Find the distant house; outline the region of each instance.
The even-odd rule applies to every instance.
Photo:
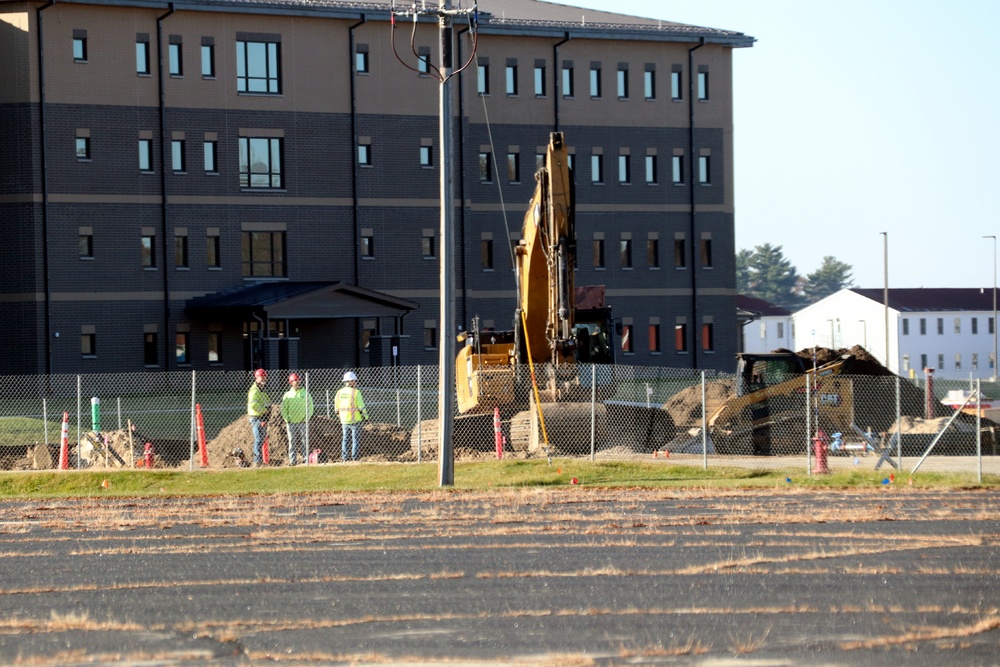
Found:
[[[949,379],[995,378],[995,333],[993,292],[989,289],[967,288],[920,288],[890,289],[885,303],[883,289],[844,289],[794,313],[793,324],[794,349],[798,350],[815,345],[837,349],[861,345],[894,372],[907,377],[923,378],[925,368],[933,368],[935,378]],[[885,330],[888,318],[888,338]]]
[[[738,311],[747,313],[742,320],[741,343],[740,351],[753,353],[768,352],[781,348],[792,349],[792,312],[763,299],[745,295],[737,295],[737,305]]]

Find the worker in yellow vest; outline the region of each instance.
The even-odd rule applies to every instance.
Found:
[[[362,422],[368,419],[362,394],[356,387],[358,380],[357,375],[349,370],[343,377],[344,386],[337,392],[334,403],[342,426],[342,461],[348,461],[348,435],[350,434],[352,441],[351,460],[359,460],[359,445]]]
[[[247,405],[247,412],[254,439],[253,450],[253,465],[258,466],[262,465],[262,445],[266,437],[267,417],[271,401],[264,389],[268,375],[264,369],[257,369],[254,374],[254,383],[248,392]]]

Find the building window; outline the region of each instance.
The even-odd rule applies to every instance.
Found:
[[[185,149],[185,142],[182,140],[171,140],[171,152],[172,170],[175,172],[186,172]]]
[[[152,144],[150,139],[140,139],[138,142],[138,158],[140,171],[145,172],[152,172]]]
[[[491,271],[494,269],[493,258],[493,243],[492,239],[481,239],[480,244],[481,269]]]
[[[82,259],[93,259],[94,255],[93,250],[93,235],[91,229],[79,231],[79,257]]]
[[[904,318],[903,320],[902,318],[902,335],[909,335],[909,320]]]
[[[976,335],[978,334],[978,318],[973,316],[970,320],[971,334]]]
[[[88,59],[88,53],[87,32],[84,30],[74,29],[73,34],[73,58],[75,62],[86,62]]]
[[[285,238],[285,232],[255,232],[243,231],[242,236],[242,276],[247,277],[286,277]]]
[[[208,235],[206,238],[206,265],[210,268],[221,268],[221,258],[220,237],[216,234],[214,235]]]
[[[518,95],[517,65],[507,65],[505,70],[506,76],[506,95]]]
[[[218,173],[217,146],[217,141],[205,141],[203,145],[204,149],[204,169],[206,173]]]
[[[675,101],[683,100],[682,71],[671,71],[671,98]]]
[[[710,156],[699,156],[699,181],[701,185],[711,185],[710,170]]]
[[[978,353],[971,353],[971,369],[974,370],[978,370]]]
[[[675,185],[681,185],[684,183],[683,162],[683,156],[674,155],[672,158],[672,183]]]
[[[150,72],[150,48],[148,39],[137,40],[136,45],[136,74],[149,76]]]
[[[630,354],[634,352],[633,337],[633,324],[624,324],[622,328],[622,336],[621,343],[622,351],[626,354]]]
[[[652,353],[658,353],[661,351],[660,344],[660,328],[659,324],[651,324],[648,326],[649,346],[649,351]]]
[[[646,100],[655,100],[655,71],[651,70],[644,71],[644,96]]]
[[[90,137],[76,137],[75,148],[76,156],[77,160],[91,160],[90,141]]]
[[[358,45],[356,55],[356,71],[360,74],[366,74],[370,72],[369,65],[369,55],[366,45]]]
[[[647,185],[655,185],[657,182],[657,155],[645,155],[645,179]]]
[[[366,143],[359,143],[358,148],[358,163],[362,166],[372,166],[372,154],[371,145]]]
[[[418,72],[422,75],[429,75],[431,70],[430,60],[431,56],[429,47],[418,47]]]
[[[593,239],[593,267],[597,269],[601,269],[605,268],[604,243],[604,239]]]
[[[237,92],[272,94],[281,94],[280,68],[280,44],[276,42],[237,41]]]
[[[590,96],[593,98],[601,98],[601,70],[600,66],[592,65],[590,71]]]
[[[592,183],[596,184],[603,183],[603,155],[599,154],[592,154],[591,159]]]
[[[479,152],[479,178],[480,182],[492,182],[492,161],[490,152]]]
[[[921,354],[921,365],[920,370],[922,371],[927,368],[928,368],[928,358],[926,354]]]
[[[681,353],[687,352],[687,324],[680,323],[675,325],[675,351]]]
[[[186,235],[175,235],[174,253],[175,259],[175,268],[189,268],[188,245],[188,237]]]
[[[144,364],[147,366],[158,366],[158,354],[157,333],[153,332],[146,332],[144,335]]]
[[[703,323],[702,327],[701,335],[702,351],[714,351],[714,327],[712,323]]]
[[[988,319],[988,334],[993,335],[995,330],[994,319],[994,318],[991,317],[986,319]]]
[[[513,153],[508,153],[507,157],[508,177],[508,181],[512,183],[520,182],[520,164],[519,153],[515,152]]]
[[[477,91],[479,95],[489,95],[489,64],[479,64],[477,72],[478,73],[477,80]]]
[[[936,322],[937,326],[937,335],[944,335],[944,318],[937,318]]]
[[[920,335],[926,335],[927,330],[926,323],[926,318],[919,318],[919,329]],[[921,367],[927,367],[925,365]]]
[[[686,243],[684,238],[675,238],[674,243],[674,267],[681,269],[686,268]]]
[[[545,66],[540,66],[536,65],[534,69],[534,91],[536,96],[543,97],[546,95],[546,70]]]
[[[784,338],[784,323],[779,321],[776,325],[776,334],[779,339]]]
[[[420,163],[421,167],[433,167],[432,156],[432,146],[421,146],[419,155]]]
[[[937,359],[937,369],[943,371],[945,367],[944,354],[938,354]]]
[[[698,98],[699,101],[707,101],[709,98],[709,85],[708,72],[698,72],[697,78]]]
[[[429,234],[422,237],[421,244],[421,254],[424,259],[433,259],[436,257],[435,250],[435,237]]]
[[[574,97],[574,67],[564,67],[562,70],[562,77],[563,89],[562,93],[564,97],[569,98]]]
[[[428,350],[437,349],[437,330],[436,326],[425,324],[423,335],[424,348]]]
[[[361,322],[361,341],[362,351],[365,353],[369,353],[372,339],[377,335],[377,321],[373,319],[368,319]]]
[[[651,268],[659,268],[659,256],[658,239],[647,239],[647,265]]]
[[[96,356],[96,334],[92,333],[83,333],[81,336],[81,352],[83,357],[92,357]]]
[[[188,364],[188,352],[189,332],[177,332],[175,335],[175,362],[178,364]]]
[[[700,242],[700,250],[701,264],[703,268],[713,268],[712,238],[702,238]]]
[[[144,268],[155,268],[156,264],[155,249],[155,236],[151,235],[143,235],[141,238],[141,263]]]
[[[168,46],[168,59],[169,75],[175,77],[179,77],[183,76],[182,57],[182,45],[179,41],[173,42],[179,37],[171,35],[170,38],[171,42]]]
[[[567,153],[567,165],[571,172],[575,170],[575,153]],[[543,161],[544,164],[544,158]]]
[[[630,165],[630,155],[619,155],[618,164],[619,180],[620,184],[630,184],[631,180]]]
[[[215,69],[215,54],[214,43],[203,43],[201,46],[201,71],[203,78],[215,78],[216,74]]]
[[[961,361],[961,353],[956,353],[955,358],[955,369],[957,370],[961,370],[962,366]]]
[[[619,99],[627,99],[629,96],[628,81],[628,68],[619,68],[617,72],[617,95]]]
[[[207,342],[207,356],[209,363],[221,363],[222,359],[221,334],[218,332],[209,332]]]
[[[249,188],[283,188],[282,169],[282,156],[283,140],[279,138],[247,137],[239,137],[239,177],[240,187]]]
[[[367,233],[363,233],[360,237],[360,255],[364,258],[374,258],[374,236],[369,232]]]
[[[627,269],[632,268],[632,239],[620,239],[620,261],[622,269]]]
[[[961,322],[960,318],[956,317],[955,319],[954,317],[954,332],[956,335],[961,334]]]

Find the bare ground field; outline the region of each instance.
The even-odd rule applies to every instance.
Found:
[[[902,487],[856,490],[599,490],[574,487],[477,492],[335,493],[208,498],[55,500],[0,502],[0,663],[15,665],[131,664],[528,665],[891,665],[1000,665],[1000,492],[993,490],[924,490]]]

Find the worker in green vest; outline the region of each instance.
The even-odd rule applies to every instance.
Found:
[[[298,454],[301,454],[301,463],[307,463],[308,429],[308,423],[314,411],[313,398],[301,384],[301,379],[297,373],[291,373],[288,379],[291,388],[283,396],[281,407],[282,416],[285,420],[288,437],[288,464],[292,466],[297,465]]]
[[[262,445],[266,437],[267,419],[267,413],[271,403],[269,396],[264,390],[267,378],[267,372],[263,369],[257,369],[254,374],[254,383],[249,390],[247,400],[247,412],[254,438],[253,451],[253,464],[259,467],[262,463]]]

